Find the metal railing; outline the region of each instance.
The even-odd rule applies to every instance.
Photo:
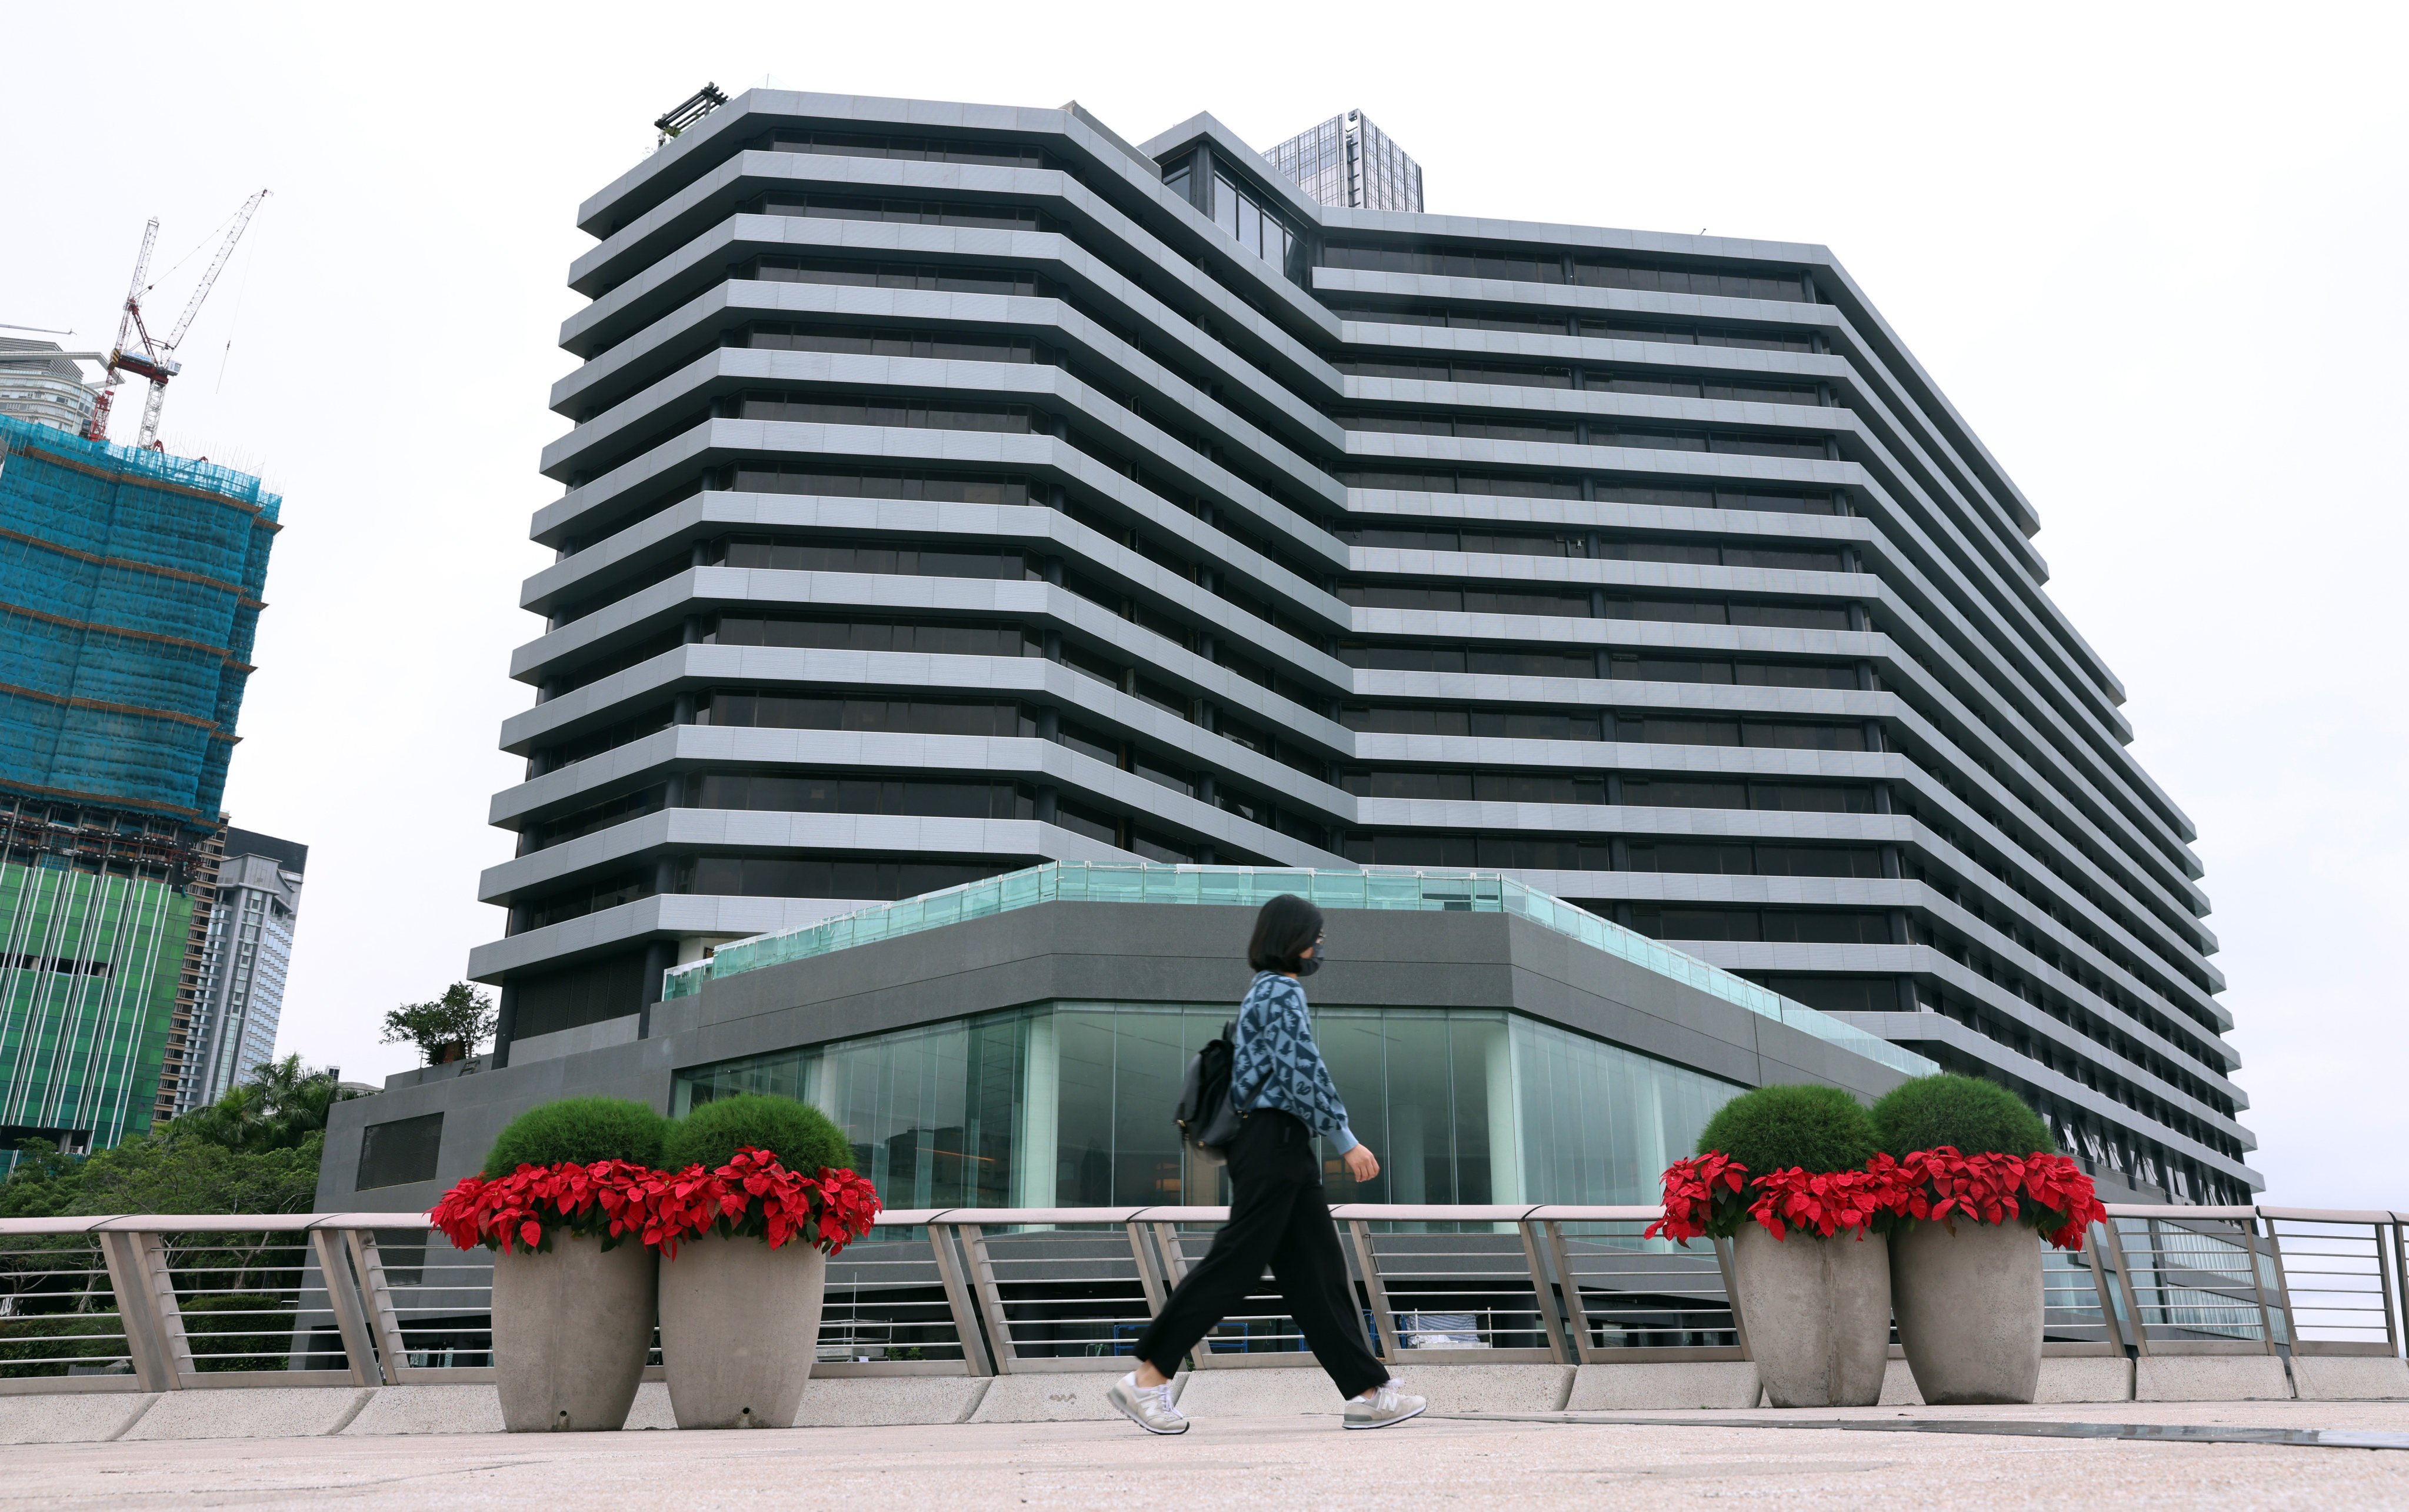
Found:
[[[490,1254],[457,1250],[406,1213],[0,1219],[0,1394],[313,1384],[368,1385],[491,1380]],[[1417,1364],[1747,1360],[1747,1317],[1732,1305],[1728,1246],[1645,1240],[1656,1207],[1343,1205],[1334,1208],[1368,1336],[1383,1358]],[[896,1210],[829,1264],[816,1373],[831,1375],[1025,1374],[1122,1368],[1147,1322],[1204,1251],[1227,1210],[1209,1207]],[[2045,1351],[2054,1355],[2254,1354],[2402,1355],[2409,1279],[2409,1215],[2391,1212],[2113,1204],[2081,1253],[2044,1252]],[[1308,1363],[1276,1287],[1268,1282],[1190,1354],[1193,1369]]]

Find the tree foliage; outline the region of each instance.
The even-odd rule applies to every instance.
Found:
[[[492,999],[472,983],[462,981],[450,985],[439,998],[424,1002],[404,1004],[386,1013],[382,1043],[415,1044],[427,1065],[443,1058],[472,1057],[494,1037],[498,1017]]]
[[[7,1181],[0,1186],[0,1217],[34,1217],[113,1213],[237,1214],[306,1212],[312,1204],[329,1109],[344,1097],[337,1070],[306,1068],[296,1055],[265,1064],[213,1103],[164,1124],[138,1138],[87,1157],[65,1156],[45,1141],[26,1140]]]

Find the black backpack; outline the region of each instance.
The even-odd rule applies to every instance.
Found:
[[[1230,1093],[1236,1033],[1234,1020],[1225,1024],[1221,1038],[1210,1041],[1189,1061],[1174,1116],[1184,1143],[1208,1162],[1218,1164],[1225,1162],[1227,1146],[1233,1141],[1240,1128],[1240,1116],[1232,1104]]]

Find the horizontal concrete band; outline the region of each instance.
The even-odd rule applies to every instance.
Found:
[[[490,1384],[413,1384],[373,1388],[326,1387],[196,1390],[153,1394],[84,1392],[0,1397],[0,1444],[502,1433],[498,1389]],[[2044,1361],[2037,1403],[2409,1400],[2409,1362],[2395,1357],[2254,1356],[2055,1358]],[[1620,1364],[1409,1364],[1406,1384],[1442,1413],[1754,1409],[1762,1399],[1755,1365],[1745,1361]],[[932,1375],[815,1378],[807,1387],[795,1428],[1105,1420],[1117,1416],[1104,1398],[1117,1361],[1094,1370],[988,1377]],[[1176,1401],[1194,1418],[1337,1416],[1344,1400],[1320,1369],[1277,1367],[1189,1372],[1177,1378]],[[656,1381],[641,1387],[626,1430],[674,1430],[667,1386]],[[1880,1403],[1885,1406],[1923,1405],[1908,1364],[1893,1361]]]

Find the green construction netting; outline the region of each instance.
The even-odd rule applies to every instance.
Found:
[[[20,790],[156,808],[206,823],[217,815],[243,692],[281,499],[250,475],[207,462],[88,440],[0,415],[0,783]]]

